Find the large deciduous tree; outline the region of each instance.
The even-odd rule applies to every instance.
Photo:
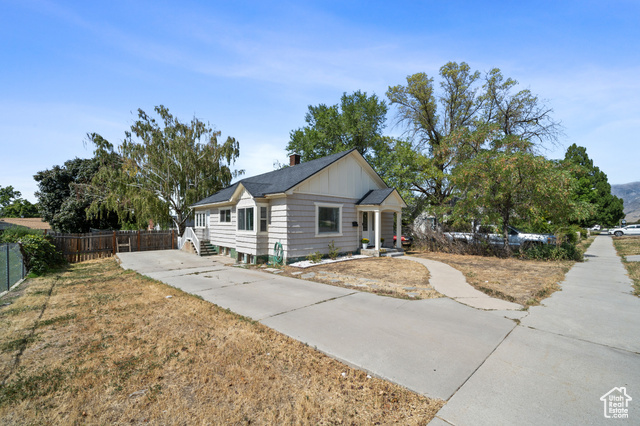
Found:
[[[119,226],[117,217],[113,211],[107,212],[98,217],[88,217],[87,210],[94,200],[92,192],[88,190],[94,177],[98,171],[100,164],[95,158],[89,159],[81,159],[77,158],[66,162],[61,166],[55,166],[51,169],[38,172],[33,178],[38,182],[39,189],[35,194],[39,201],[39,209],[41,217],[50,224],[53,229],[59,232],[76,233],[88,232],[92,229],[117,229]]]
[[[593,206],[592,213],[587,217],[574,222],[584,227],[599,224],[603,226],[609,227],[617,225],[621,219],[625,217],[623,200],[613,195],[606,174],[599,169],[588,156],[586,148],[573,144],[568,148],[563,161],[567,165],[571,167],[571,170],[578,183],[574,195],[575,199],[589,204]]]
[[[552,220],[559,224],[581,219],[589,213],[588,206],[572,197],[577,182],[568,170],[561,164],[527,152],[498,149],[488,149],[454,170],[453,178],[458,186],[465,189],[464,195],[456,202],[453,212],[456,218],[482,218],[488,223],[501,224],[505,246],[508,249],[508,228],[515,219],[532,223]]]
[[[457,188],[451,177],[452,170],[474,157],[484,149],[507,142],[520,152],[533,152],[537,144],[548,141],[555,141],[559,131],[559,124],[552,119],[550,109],[528,90],[511,93],[517,82],[504,78],[498,69],[491,70],[483,79],[481,73],[472,71],[468,64],[449,62],[439,69],[440,78],[439,89],[434,84],[434,78],[422,72],[408,76],[406,85],[391,86],[386,93],[390,103],[396,107],[396,122],[404,127],[418,158],[415,162],[416,167],[411,178],[412,188],[423,195],[437,216],[441,216],[449,207],[449,203],[464,188]]]
[[[32,204],[28,200],[21,198],[21,192],[14,189],[10,184],[9,186],[5,187],[0,186],[0,217],[20,217],[29,218],[38,217],[37,205]]]
[[[116,153],[112,145],[97,134],[88,135],[96,146],[96,156],[106,164],[94,181],[94,187],[100,196],[91,208],[95,215],[103,208],[112,209],[118,212],[122,220],[134,217],[139,224],[152,219],[155,223],[173,223],[182,235],[191,212],[190,206],[201,199],[229,185],[232,178],[241,172],[231,171],[230,166],[239,156],[239,143],[229,136],[224,143],[219,143],[220,131],[213,130],[209,125],[194,117],[190,123],[183,123],[173,116],[166,107],[161,105],[153,108],[159,117],[160,123],[141,109],[138,110],[138,119],[125,134],[125,139]]]
[[[298,129],[291,132],[287,150],[290,154],[295,153],[300,154],[302,161],[307,161],[356,147],[362,155],[370,159],[384,142],[382,132],[385,126],[387,107],[385,102],[378,99],[375,94],[368,96],[366,92],[357,91],[349,95],[345,93],[341,96],[340,104],[329,106],[322,104],[315,106],[309,106],[305,119],[307,126]]]

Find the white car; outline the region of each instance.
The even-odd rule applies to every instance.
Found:
[[[617,227],[609,230],[609,234],[619,237],[625,235],[640,235],[640,224],[636,224],[638,225],[630,225],[623,227]]]

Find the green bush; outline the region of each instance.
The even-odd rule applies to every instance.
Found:
[[[40,230],[31,229],[19,226],[15,226],[7,229],[0,235],[0,242],[7,243],[16,243],[23,237],[27,235],[37,235],[42,236],[43,232]]]
[[[338,257],[339,251],[336,247],[334,242],[333,239],[329,245],[328,244],[329,249],[329,253],[328,254],[330,259],[334,260]]]
[[[321,252],[317,251],[315,252],[310,254],[306,256],[306,259],[311,262],[314,263],[320,263],[320,260],[321,262],[323,256]]]
[[[571,244],[575,244],[579,243],[577,233],[580,232],[582,236],[586,235],[581,228],[577,225],[571,225],[569,226],[565,226],[561,228],[558,228],[555,232],[558,242],[562,243],[567,242]]]
[[[564,260],[583,261],[583,252],[573,244],[566,241],[559,245],[548,244],[532,246],[526,249],[521,253],[521,257],[525,259],[542,260]]]
[[[18,241],[23,256],[26,268],[30,272],[39,275],[64,264],[64,258],[57,250],[48,237],[43,235],[25,235]]]

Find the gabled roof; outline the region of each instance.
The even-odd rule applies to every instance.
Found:
[[[255,198],[263,198],[265,195],[283,193],[309,178],[355,150],[353,149],[295,165],[263,174],[243,179],[228,187],[194,204],[195,206],[219,203],[230,201],[237,188],[240,184]]]
[[[394,188],[385,188],[383,189],[371,190],[365,194],[363,198],[356,203],[358,205],[379,205],[383,203],[387,198],[394,190]]]

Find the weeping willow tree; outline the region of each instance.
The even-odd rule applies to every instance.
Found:
[[[125,138],[116,151],[113,145],[96,133],[88,134],[88,139],[96,146],[95,155],[101,162],[101,167],[93,182],[95,200],[88,211],[90,215],[100,215],[106,211],[117,211],[120,222],[144,226],[151,220],[157,223],[173,223],[182,235],[191,212],[190,206],[201,199],[229,185],[232,179],[243,171],[232,171],[230,167],[239,156],[239,145],[235,138],[229,137],[222,143],[218,143],[222,132],[211,129],[210,125],[194,117],[190,123],[182,123],[165,107],[161,105],[153,108],[159,117],[158,121],[139,108],[138,119],[125,134]]]

